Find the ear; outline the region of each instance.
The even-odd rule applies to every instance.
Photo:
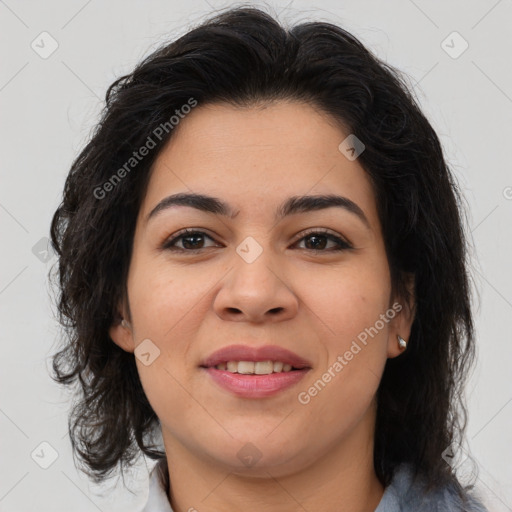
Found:
[[[398,334],[409,344],[411,330],[415,315],[416,308],[415,293],[415,278],[414,274],[407,273],[405,277],[406,281],[406,287],[407,291],[406,296],[396,297],[390,308],[397,313],[390,323],[388,341],[388,351],[387,349],[388,358],[392,358],[396,357],[408,349],[400,348],[398,341]]]
[[[112,324],[109,329],[109,334],[114,343],[127,352],[133,353],[135,349],[135,345],[130,318],[127,308],[122,304],[118,309]]]

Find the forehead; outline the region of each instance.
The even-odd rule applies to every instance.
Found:
[[[356,160],[350,161],[337,148],[349,134],[341,129],[333,120],[305,102],[281,102],[242,108],[224,104],[210,104],[197,107],[180,121],[179,127],[158,156],[153,166],[147,192],[140,213],[145,216],[160,200],[173,193],[186,192],[202,193],[219,197],[241,212],[238,218],[274,210],[276,206],[292,195],[325,194],[340,194],[359,204],[371,222],[378,222],[372,185],[365,171]]]

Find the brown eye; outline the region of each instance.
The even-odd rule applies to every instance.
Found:
[[[173,251],[195,252],[204,248],[205,239],[209,239],[213,241],[211,237],[202,231],[186,230],[164,243],[163,248]],[[178,243],[182,243],[182,247],[175,245]]]
[[[347,241],[327,231],[316,230],[308,233],[293,245],[300,244],[303,240],[307,246],[298,248],[318,252],[328,252],[345,250],[353,248]],[[214,239],[202,231],[190,229],[188,229],[178,233],[178,234],[163,244],[162,248],[168,250],[176,252],[182,252],[195,253],[213,246],[205,246],[205,240],[208,239],[214,242]],[[327,248],[329,243],[333,243],[335,245]]]
[[[324,252],[343,250],[352,248],[352,246],[347,242],[339,237],[324,231],[312,231],[301,238],[297,243],[304,241],[306,241],[304,249],[309,250]],[[328,250],[324,250],[330,241],[334,243],[334,247],[332,247]]]

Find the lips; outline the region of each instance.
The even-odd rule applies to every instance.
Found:
[[[226,363],[229,361],[251,361],[255,362],[262,361],[278,361],[289,364],[295,369],[300,369],[311,368],[311,362],[284,348],[276,345],[268,345],[261,347],[251,347],[239,344],[228,346],[216,351],[206,358],[200,365],[202,367],[210,368],[222,363]]]

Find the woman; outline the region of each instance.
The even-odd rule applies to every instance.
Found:
[[[475,352],[463,223],[459,195],[436,135],[397,72],[370,54],[357,39],[336,25],[309,22],[287,30],[259,9],[237,8],[217,16],[151,55],[108,89],[106,110],[93,137],[71,167],[61,204],[52,221],[52,239],[59,256],[60,314],[68,333],[67,345],[54,357],[55,379],[64,384],[80,381],[82,394],[69,423],[74,451],[96,482],[133,463],[142,452],[158,462],[151,475],[147,511],[385,511],[485,510],[458,481],[450,461],[463,437],[466,413],[460,394]],[[164,452],[153,437],[161,433]]]

